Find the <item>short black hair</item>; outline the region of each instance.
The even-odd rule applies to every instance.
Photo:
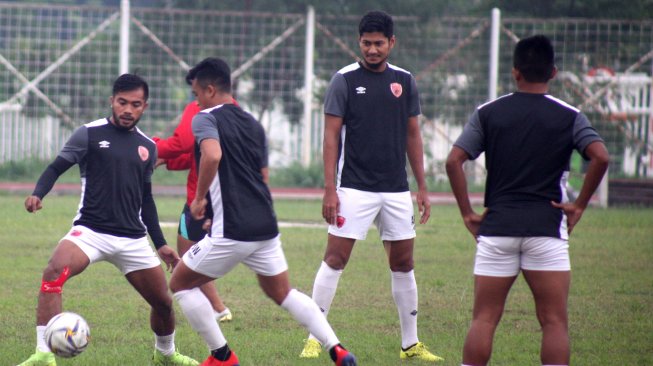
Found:
[[[222,92],[229,93],[231,92],[231,72],[227,63],[220,58],[210,57],[203,60],[187,72],[186,81],[190,86],[193,80],[197,80],[199,84],[202,88],[206,88],[208,85],[212,85]]]
[[[513,57],[513,67],[521,73],[526,81],[537,83],[547,82],[551,79],[555,65],[554,60],[555,55],[551,41],[545,35],[536,35],[520,40],[515,47]]]
[[[114,96],[119,93],[131,91],[139,89],[143,89],[144,94],[144,98],[147,102],[149,95],[149,88],[147,83],[144,79],[137,75],[133,74],[126,73],[121,75],[114,81],[112,95]]]
[[[370,11],[361,18],[359,25],[359,36],[361,36],[365,33],[381,32],[389,39],[394,35],[393,24],[393,20],[391,16],[386,13],[382,11]]]

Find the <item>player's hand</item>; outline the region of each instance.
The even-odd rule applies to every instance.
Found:
[[[161,158],[157,158],[155,164],[155,168],[159,167],[160,165],[164,165],[166,162],[166,160]]]
[[[190,207],[190,211],[192,216],[195,220],[199,220],[205,217],[206,210],[206,206],[208,202],[206,198],[197,199],[199,198],[197,196],[191,203]]]
[[[336,225],[337,221],[337,217],[339,212],[339,199],[335,189],[326,189],[323,198],[322,215],[326,222],[331,225]]]
[[[27,211],[31,213],[33,213],[41,209],[42,207],[42,203],[40,198],[36,196],[32,195],[27,197],[24,204]]]
[[[419,190],[416,195],[416,201],[420,216],[420,224],[424,224],[427,223],[430,217],[431,206],[429,197],[428,196],[428,192],[425,190]]]
[[[177,264],[180,260],[178,253],[172,248],[167,245],[164,245],[157,250],[158,253],[163,262],[166,264],[166,270],[172,272],[173,269]]]
[[[480,226],[485,217],[487,213],[487,208],[482,215],[476,214],[478,213],[473,212],[469,215],[463,216],[463,220],[464,224],[468,230],[473,236],[476,240]]]
[[[207,232],[209,232],[211,228],[212,222],[212,220],[207,218],[203,223],[202,225],[202,229]]]
[[[567,222],[568,234],[571,234],[574,227],[580,220],[583,214],[584,209],[572,202],[566,203],[560,203],[551,201],[552,206],[561,209],[567,217]]]

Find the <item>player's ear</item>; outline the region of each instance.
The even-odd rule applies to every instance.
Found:
[[[394,35],[393,36],[389,38],[389,49],[391,50],[394,46],[396,42],[396,39]]]
[[[554,66],[553,68],[549,79],[554,79],[557,74],[557,67]]]
[[[521,74],[518,69],[517,69],[513,67],[511,72],[514,80],[518,81],[522,78]]]

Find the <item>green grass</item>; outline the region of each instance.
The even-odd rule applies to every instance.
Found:
[[[593,209],[588,210],[571,238],[573,276],[569,305],[573,365],[653,365],[653,209]],[[16,364],[33,352],[35,307],[41,272],[54,246],[70,226],[79,199],[74,196],[49,196],[44,201],[44,209],[33,216],[23,210],[23,197],[0,195],[0,277],[3,285],[0,305],[0,364]],[[435,206],[429,224],[419,226],[415,250],[415,261],[420,300],[419,333],[421,340],[446,359],[444,365],[460,365],[462,345],[471,316],[474,244],[460,221],[457,208],[450,206]],[[81,313],[91,325],[92,338],[89,348],[77,358],[58,361],[58,365],[147,365],[153,348],[153,337],[148,324],[148,307],[115,268],[105,262],[88,267],[85,273],[70,280],[65,286],[64,309]],[[361,365],[397,365],[400,342],[398,321],[390,290],[390,277],[384,253],[376,233],[371,231],[367,240],[357,243],[349,265],[342,277],[329,319],[342,342],[358,356]],[[291,317],[262,294],[252,273],[243,266],[239,267],[217,283],[224,300],[234,313],[234,321],[222,326],[224,333],[244,365],[268,366],[277,365],[332,365],[326,353],[317,360],[301,360],[297,358],[307,334]],[[520,278],[511,293],[502,322],[497,331],[491,365],[539,365],[539,327],[535,318],[532,297]],[[325,228],[282,228],[282,238],[293,285],[308,294],[323,254],[326,236]],[[281,221],[321,222],[321,202],[281,200],[274,203]],[[193,332],[177,307],[177,344],[181,351],[198,359],[205,359],[207,350],[201,338]],[[157,201],[162,221],[175,222],[183,202],[183,198],[159,197]],[[163,230],[169,240],[174,240],[176,229],[172,227]]]

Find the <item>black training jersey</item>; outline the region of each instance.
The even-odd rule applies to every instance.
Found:
[[[567,239],[566,218],[561,210],[552,206],[550,202],[568,202],[566,187],[571,156],[574,148],[584,156],[585,149],[590,143],[602,140],[584,115],[577,109],[558,99],[546,94],[534,94],[517,92],[499,98],[481,106],[474,112],[455,145],[463,149],[473,160],[485,151],[487,175],[485,197],[485,206],[489,209],[478,234],[488,236],[546,236]]]
[[[278,235],[277,222],[269,189],[263,178],[261,170],[268,164],[267,141],[263,127],[255,118],[234,104],[225,104],[201,111],[193,119],[193,132],[198,143],[207,138],[219,140],[222,154],[217,173],[208,192],[209,209],[212,210],[212,225],[210,235],[214,237],[221,237],[241,241],[259,241],[271,239]],[[198,148],[197,152],[198,166],[201,155]]]
[[[337,178],[337,186],[375,192],[399,192],[408,191],[406,167],[407,124],[409,118],[421,114],[417,87],[413,76],[407,71],[390,64],[381,73],[369,71],[358,63],[354,63],[340,70],[333,76],[325,97],[325,113],[343,118],[343,126],[340,139]]]
[[[82,185],[81,199],[78,211],[72,224],[86,226],[98,232],[122,237],[139,238],[145,236],[146,229],[141,219],[141,209],[144,184],[150,182],[156,159],[156,144],[136,128],[130,131],[116,127],[106,119],[100,119],[77,128],[58,156],[79,165]]]

